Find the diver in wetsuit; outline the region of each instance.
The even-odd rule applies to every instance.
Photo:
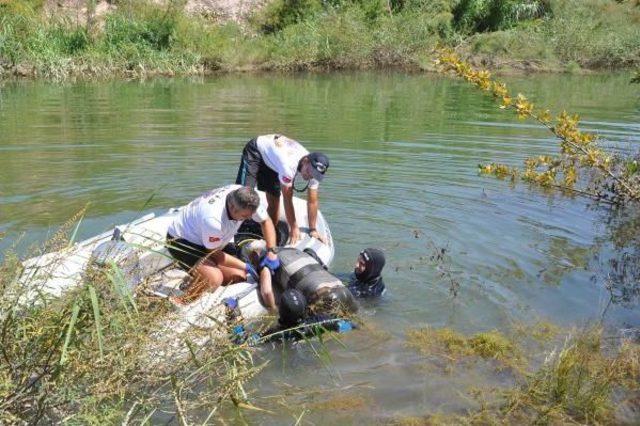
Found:
[[[382,278],[381,272],[385,264],[385,258],[384,254],[381,250],[374,248],[367,248],[359,254],[354,270],[347,287],[355,297],[364,298],[372,298],[381,296],[386,292],[386,288]]]

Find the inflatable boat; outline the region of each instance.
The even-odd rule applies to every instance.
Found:
[[[184,206],[157,215],[152,213],[126,224],[120,225],[104,233],[72,245],[62,250],[31,258],[23,262],[24,269],[19,281],[28,289],[27,300],[43,294],[59,296],[68,290],[86,282],[89,269],[96,267],[118,267],[127,285],[132,291],[140,286],[159,297],[167,297],[181,292],[180,285],[189,279],[187,273],[177,267],[164,245],[168,227]],[[224,316],[226,302],[233,301],[234,308],[240,312],[245,319],[254,318],[267,312],[260,302],[256,282],[244,282],[218,288],[214,293],[206,293],[196,301],[179,309],[182,319],[176,326],[183,329],[189,326],[212,327]],[[302,250],[311,248],[325,265],[330,265],[334,256],[334,244],[329,228],[321,212],[318,212],[316,230],[326,236],[326,243],[310,237],[308,231],[307,205],[305,200],[295,197],[293,203],[302,238],[294,247]],[[242,226],[235,238],[235,242],[243,244],[252,239],[260,238],[251,227]],[[282,236],[282,225],[278,236],[286,242],[286,237]],[[284,217],[284,209],[281,202],[280,217]],[[265,193],[259,192],[261,199],[266,202]]]

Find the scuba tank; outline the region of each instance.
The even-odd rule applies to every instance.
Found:
[[[88,265],[88,269],[95,268],[102,269],[114,264],[119,268],[126,284],[131,291],[143,280],[140,264],[140,258],[135,248],[128,244],[121,235],[120,229],[115,228],[112,239],[99,244],[93,251]]]
[[[321,301],[327,310],[339,305],[351,312],[357,311],[357,304],[353,296],[339,279],[328,271],[315,259],[307,253],[294,248],[282,248],[277,251],[281,266],[274,273],[274,283],[283,291],[290,287],[301,291],[311,305]]]

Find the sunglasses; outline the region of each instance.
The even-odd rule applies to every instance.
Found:
[[[316,163],[315,162],[314,168],[319,172],[323,174],[326,172],[327,168],[327,166],[322,163],[318,163],[320,162]]]

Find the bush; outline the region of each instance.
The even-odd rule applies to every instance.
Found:
[[[548,13],[548,4],[543,0],[461,0],[453,10],[454,18],[454,25],[456,29],[465,33],[483,32],[501,30],[513,27],[517,22],[541,17]]]
[[[640,64],[640,9],[628,3],[619,4],[604,0],[566,0],[552,3],[554,17],[547,26],[548,43],[554,46],[559,58],[566,62],[575,62],[581,66],[588,68],[610,68],[618,66],[627,66]]]
[[[130,11],[119,12],[109,15],[105,22],[104,36],[106,44],[117,48],[127,44],[133,44],[147,46],[156,50],[162,50],[169,49],[172,45],[174,39],[177,22],[179,17],[179,13],[168,13],[156,8],[149,7],[133,13]]]
[[[253,23],[262,33],[269,34],[280,31],[286,27],[296,24],[312,17],[324,9],[321,0],[274,0],[252,18]]]

